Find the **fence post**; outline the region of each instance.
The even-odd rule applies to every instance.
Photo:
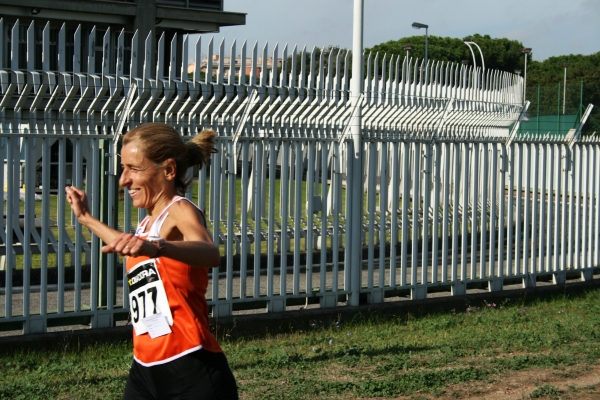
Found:
[[[112,143],[108,140],[101,140],[101,168],[102,174],[100,178],[100,188],[100,220],[110,226],[117,227],[116,221],[118,210],[110,210],[113,205],[118,203],[110,196],[118,196],[118,191],[116,179],[116,175],[111,175],[108,173],[112,160],[111,152],[115,151]],[[100,253],[100,254],[98,285],[98,306],[100,309],[109,308],[109,302],[112,306],[116,299],[116,293],[113,289],[112,294],[110,299],[108,295],[110,284],[114,289],[116,286],[116,278],[114,273],[109,273],[109,268],[115,268],[116,256],[113,254]],[[109,327],[113,325],[113,314],[97,315],[95,327]]]
[[[361,98],[363,79],[363,16],[364,4],[363,0],[354,0],[353,57],[351,88],[351,104],[354,111],[350,118],[353,154],[349,151],[347,156],[352,157],[352,172],[347,176],[350,192],[347,200],[351,201],[350,232],[352,246],[347,251],[346,262],[350,270],[350,286],[351,292],[348,298],[348,305],[358,307],[361,284],[362,246],[362,211],[363,207],[362,164],[363,159],[361,134],[362,120]]]

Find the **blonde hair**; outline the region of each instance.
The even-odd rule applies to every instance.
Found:
[[[180,195],[184,195],[190,183],[189,179],[185,180],[188,167],[199,165],[200,169],[204,165],[208,165],[211,155],[218,152],[215,146],[215,131],[211,129],[205,129],[185,144],[179,132],[169,125],[162,123],[145,123],[131,130],[123,137],[123,146],[135,141],[146,158],[158,165],[171,158],[176,164],[175,188]]]

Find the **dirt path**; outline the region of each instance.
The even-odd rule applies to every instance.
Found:
[[[473,385],[467,389],[464,398],[479,400],[494,400],[529,399],[531,394],[535,391],[541,396],[536,398],[574,399],[583,400],[600,399],[600,366],[594,366],[584,371],[581,367],[568,368],[564,371],[552,370],[534,370],[511,372],[505,377],[498,377],[493,383],[481,383]]]
[[[524,371],[510,371],[503,375],[495,375],[485,382],[481,381],[454,385],[445,387],[445,394],[441,396],[427,395],[416,393],[412,395],[393,398],[397,400],[454,400],[458,399],[481,400],[524,400],[533,398],[540,399],[581,400],[600,400],[600,366],[583,366],[579,365],[566,368],[562,370],[554,369],[535,369]]]

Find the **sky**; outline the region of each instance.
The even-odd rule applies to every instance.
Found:
[[[409,36],[425,34],[424,29],[417,30],[411,27],[413,22],[427,24],[429,35],[461,38],[477,33],[483,35],[488,34],[493,38],[506,38],[522,42],[525,47],[531,47],[533,60],[542,61],[549,57],[570,54],[592,54],[600,51],[600,0],[368,0],[364,0],[364,18],[363,39],[364,47],[371,47],[380,43]],[[202,35],[202,53],[212,36],[216,47],[224,38],[227,55],[234,39],[237,40],[237,53],[245,39],[250,49],[257,41],[260,51],[268,41],[269,53],[279,42],[279,55],[287,42],[289,51],[296,45],[301,49],[305,46],[307,50],[317,47],[337,46],[352,49],[354,0],[224,0],[224,11],[247,13],[245,26],[222,27],[220,32]]]

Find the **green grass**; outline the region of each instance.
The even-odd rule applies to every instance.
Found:
[[[538,385],[537,389],[532,392],[529,396],[531,397],[529,398],[538,398],[549,397],[554,399],[554,398],[558,399],[560,394],[563,392],[559,390],[554,386],[552,385],[544,385],[542,386]]]
[[[220,341],[236,377],[242,399],[329,399],[394,398],[398,397],[431,399],[439,397],[467,398],[476,393],[473,388],[497,383],[504,385],[515,373],[542,370],[556,374],[558,383],[568,376],[576,376],[597,365],[600,357],[600,290],[589,290],[584,292],[555,295],[542,299],[496,303],[466,304],[459,309],[416,315],[397,309],[397,313],[375,313],[363,318],[358,314],[353,320],[337,320],[330,324],[315,320],[282,333],[273,327],[270,334],[262,334],[251,337],[244,336],[244,325],[219,330]],[[23,399],[62,398],[121,398],[131,358],[130,342],[99,344],[81,348],[67,339],[48,350],[3,350],[0,356],[0,398]],[[577,398],[580,388],[560,389],[556,383],[530,382],[537,386],[526,394],[530,398]]]
[[[268,205],[270,200],[270,185],[273,184],[275,196],[273,217],[277,230],[281,225],[282,220],[281,213],[281,179],[266,180],[265,196],[266,213],[259,225],[261,229],[266,230],[268,226],[266,221],[269,217]],[[238,176],[236,180],[235,199],[235,221],[241,224],[242,184],[242,180]],[[58,198],[65,195],[62,193],[49,195],[48,200],[49,218],[58,222],[59,208]],[[35,269],[41,267],[43,263],[47,263],[49,267],[55,267],[56,263],[53,255],[47,260],[43,260],[39,254],[31,254],[30,268]],[[75,242],[75,230],[71,220],[72,216],[69,205],[66,201],[64,206],[66,219],[65,233]],[[298,205],[302,219],[306,220],[306,181],[302,181],[300,197]],[[118,224],[121,229],[125,226],[124,217],[124,202],[121,198],[118,202]],[[229,190],[227,181],[224,188],[221,208],[227,214],[229,198],[228,194]],[[191,185],[193,201],[198,205],[199,187],[197,178]],[[25,260],[24,255],[16,255],[16,267],[19,271],[24,268]],[[35,201],[35,216],[40,217],[43,213],[43,201]],[[247,216],[249,230],[253,231],[257,224],[252,220],[253,216],[250,210]],[[209,181],[206,185],[206,197],[205,201],[207,214],[210,209]],[[81,231],[85,240],[90,241],[92,237],[91,232],[85,228]],[[131,223],[135,228],[138,209],[132,208],[132,219]],[[67,253],[65,259],[65,265],[73,265],[74,263],[71,259],[71,254]],[[295,187],[288,187],[288,195],[295,200]],[[317,183],[314,186],[315,195],[321,195],[321,184]],[[261,246],[261,254],[267,253],[267,241],[262,241]],[[59,232],[59,227],[52,227],[51,230],[54,237],[58,238]],[[300,241],[301,251],[306,251],[306,242],[303,237]],[[207,219],[208,228],[212,233],[214,221]],[[220,226],[221,232],[227,232],[225,219]],[[24,202],[19,202],[20,214],[24,214]],[[345,189],[342,189],[342,203],[345,204]],[[291,240],[289,252],[294,250],[294,241]],[[331,246],[332,239],[327,237],[327,247]],[[225,254],[225,245],[221,245],[221,254]],[[339,243],[343,243],[345,235],[341,234]],[[288,227],[294,226],[291,218],[288,222]],[[3,211],[6,215],[6,200],[3,205]],[[80,260],[78,264],[83,264],[85,260]],[[254,252],[254,246],[251,246],[251,251]],[[289,186],[293,186],[291,181]]]

